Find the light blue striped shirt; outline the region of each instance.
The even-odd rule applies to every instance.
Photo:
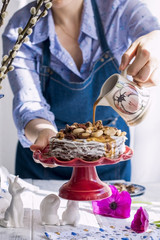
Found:
[[[31,120],[37,118],[44,118],[54,124],[54,114],[50,111],[50,107],[47,103],[42,94],[39,79],[38,68],[42,52],[42,44],[49,36],[50,42],[50,46],[51,58],[50,67],[60,75],[67,81],[75,81],[79,82],[87,78],[90,73],[95,62],[101,54],[101,48],[100,48],[94,20],[94,14],[92,9],[91,0],[84,0],[84,4],[83,13],[79,37],[79,44],[82,52],[83,62],[79,72],[74,61],[70,55],[60,43],[56,34],[51,11],[49,13],[46,17],[41,19],[35,26],[29,42],[23,44],[17,56],[14,60],[13,64],[15,68],[14,72],[9,72],[8,75],[11,87],[14,94],[13,107],[13,114],[15,123],[18,130],[19,139],[24,147],[29,147],[32,143],[27,140],[24,134],[24,126]],[[152,16],[145,4],[137,0],[97,0],[97,3],[100,13],[105,32],[106,38],[110,49],[119,63],[122,55],[133,41],[139,37],[152,31],[160,28],[156,18]],[[18,11],[10,20],[3,34],[3,42],[4,54],[8,54],[8,51],[13,47],[18,35],[18,28],[25,26],[30,16],[30,8],[34,5],[36,1],[34,1]]]

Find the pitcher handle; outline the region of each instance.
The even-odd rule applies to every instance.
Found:
[[[130,65],[130,63],[122,72],[121,70],[121,75],[125,78],[127,78],[127,71]]]
[[[129,81],[127,77],[127,71],[130,65],[130,63],[125,69],[124,71],[121,71],[121,76],[122,76]],[[131,81],[132,85],[133,85],[139,88],[139,89],[143,89],[145,87],[141,86],[141,87],[136,84],[135,82]]]

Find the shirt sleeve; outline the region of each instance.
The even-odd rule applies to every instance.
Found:
[[[152,31],[156,30],[160,30],[160,24],[158,20],[150,11],[147,5],[141,1],[137,0],[131,1],[133,0],[130,0],[126,1],[126,8],[125,6],[124,11],[122,14],[122,26],[121,24],[122,33],[123,35],[123,29],[127,29],[127,33],[128,38],[130,38],[132,42],[134,41],[141,36],[146,34]]]
[[[38,61],[33,54],[32,48],[30,48],[24,44],[23,44],[17,56],[14,60],[12,65],[15,67],[14,71],[8,73],[9,81],[14,95],[13,104],[13,115],[14,121],[18,131],[18,137],[23,147],[30,147],[31,143],[25,136],[24,129],[27,123],[31,120],[38,118],[46,119],[50,122],[55,126],[55,119],[54,114],[50,111],[50,107],[43,96],[41,89],[41,86],[38,71],[37,72]],[[11,38],[7,37],[3,35],[3,44],[4,54],[7,54],[10,49],[12,49],[14,43]]]
[[[106,37],[107,42],[111,51],[117,60],[120,65],[122,55],[136,39],[151,32],[155,30],[160,30],[160,24],[158,20],[150,11],[145,3],[140,0],[118,0],[112,1],[114,0],[107,0],[108,4],[102,4],[105,2],[102,0],[96,0],[99,6],[101,17],[105,31]]]

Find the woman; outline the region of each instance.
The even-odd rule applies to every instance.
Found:
[[[14,93],[13,110],[15,123],[17,127],[20,142],[18,143],[16,161],[16,174],[23,178],[58,179],[69,179],[72,169],[59,167],[49,169],[35,163],[32,158],[32,152],[38,149],[42,149],[48,144],[50,137],[54,136],[59,129],[63,128],[67,124],[71,124],[74,122],[84,123],[82,122],[92,121],[92,111],[93,105],[99,94],[101,87],[104,82],[110,75],[126,68],[131,61],[128,71],[138,85],[146,87],[156,85],[158,81],[160,57],[159,43],[160,37],[160,27],[155,18],[151,15],[146,6],[137,0],[108,0],[107,3],[102,0],[54,0],[52,8],[47,17],[39,21],[36,25],[28,43],[24,43],[20,50],[18,55],[14,61],[15,71],[8,74],[13,93]],[[4,55],[12,47],[17,37],[17,30],[20,26],[24,27],[30,16],[29,12],[34,3],[32,2],[16,13],[11,19],[3,35],[4,51]],[[102,180],[113,179],[121,179],[130,180],[131,168],[129,160],[112,166],[101,166],[97,168],[98,174]],[[96,120],[103,119],[103,124],[113,126],[127,132],[128,140],[126,144],[129,145],[130,136],[129,129],[125,123],[117,113],[109,107],[98,107],[96,113]]]

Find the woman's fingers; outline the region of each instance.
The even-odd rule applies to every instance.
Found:
[[[51,168],[57,167],[57,165],[53,164],[48,164],[40,162],[39,162],[43,167],[48,168],[46,167]]]
[[[128,75],[131,75],[136,83],[140,86],[144,86],[148,87],[150,86],[159,85],[160,79],[159,75],[160,61],[160,48],[159,44],[160,40],[160,31],[156,30],[148,34],[137,39],[124,54],[122,57],[120,68],[121,72],[123,70],[129,65],[128,69],[127,70]]]
[[[160,67],[156,68],[155,68],[152,73],[147,80],[148,81],[139,81],[141,80],[136,81],[134,78],[134,80],[138,85],[138,86],[142,87],[146,87],[159,86],[160,84]]]
[[[49,129],[44,129],[41,131],[40,132],[37,139],[36,139],[35,143],[30,146],[30,150],[33,151],[39,150],[43,150],[49,143],[50,138],[56,135],[56,134],[53,130]]]
[[[132,75],[135,81],[138,81],[144,83],[142,82],[146,83],[144,82],[151,80],[151,76],[153,72],[157,69],[157,61],[153,59],[150,61],[149,61],[142,67],[141,68],[137,74],[136,75]],[[129,71],[128,69],[128,73],[129,75]]]
[[[134,79],[140,72],[145,73],[145,75],[148,74],[144,71],[144,70],[148,69],[146,68],[145,67],[148,62],[148,65],[146,66],[150,66],[151,61],[150,60],[150,53],[145,49],[140,46],[138,46],[137,53],[135,58],[131,65],[128,68],[127,73],[133,77]],[[144,78],[146,80],[149,76],[147,75],[147,78],[142,74],[142,78]]]
[[[30,146],[30,150],[34,152],[34,151],[38,150],[42,150],[46,147],[49,142],[49,139],[44,135],[40,135],[35,142],[35,143]]]
[[[125,70],[125,69],[129,64],[132,59],[133,59],[136,54],[138,45],[138,44],[135,40],[135,42],[131,44],[131,45],[128,49],[123,55],[121,61],[121,63],[119,68],[121,71]]]
[[[50,138],[54,136],[55,136],[56,133],[54,132],[50,129],[43,129],[39,134],[37,139],[34,144],[33,143],[30,147],[31,151],[41,150],[42,151],[49,143]],[[47,168],[45,167],[53,168],[57,166],[58,165],[52,164],[50,164],[44,163],[36,159],[35,160],[34,158],[35,162],[40,163],[43,167]]]
[[[46,167],[53,168],[58,166],[55,164],[47,164],[40,161],[36,159],[34,159],[35,162],[41,164],[43,167],[48,168]]]

